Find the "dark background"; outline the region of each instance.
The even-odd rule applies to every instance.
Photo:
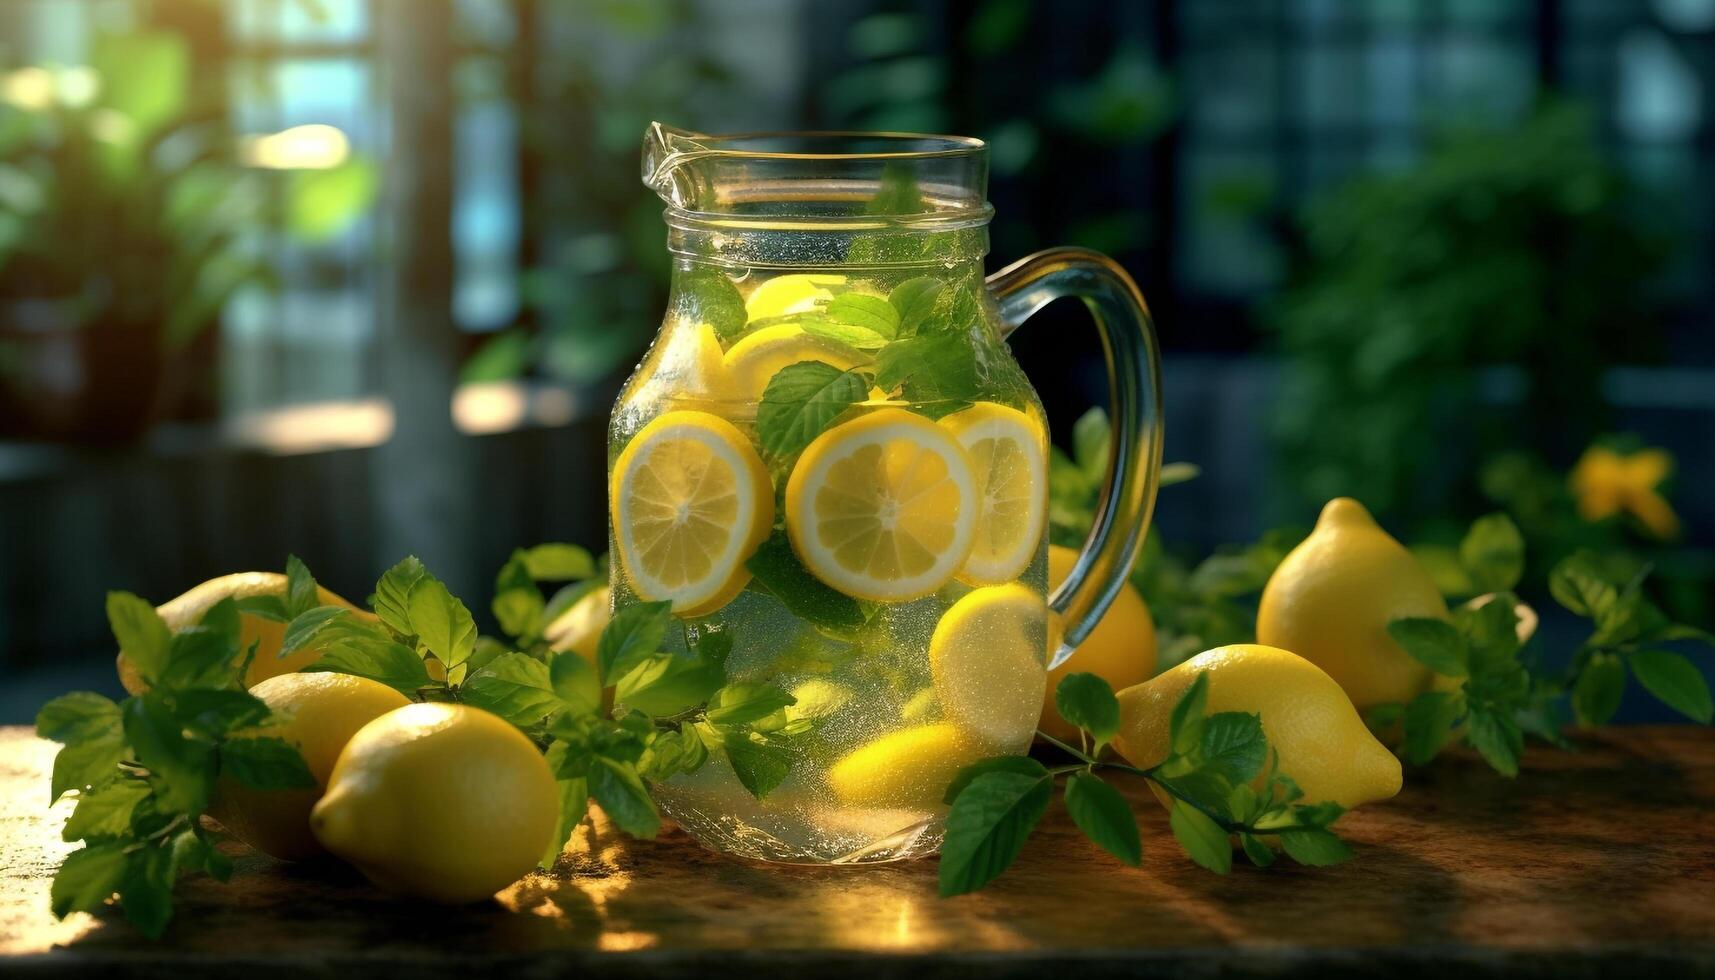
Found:
[[[483,616],[493,574],[513,547],[551,539],[602,544],[602,436],[607,404],[659,321],[666,270],[658,203],[637,181],[637,141],[651,119],[710,132],[840,127],[960,133],[991,141],[992,268],[1051,244],[1084,244],[1119,257],[1149,296],[1165,353],[1169,459],[1200,464],[1202,477],[1162,493],[1156,526],[1169,551],[1190,561],[1278,526],[1307,527],[1328,496],[1356,495],[1409,544],[1453,544],[1472,517],[1504,508],[1525,528],[1536,582],[1554,559],[1586,546],[1619,568],[1653,567],[1653,592],[1681,620],[1709,625],[1715,576],[1715,302],[1715,0],[1160,0],[1120,3],[997,0],[911,4],[847,0],[8,0],[0,6],[0,620],[0,721],[19,721],[67,686],[113,687],[101,595],[119,587],[162,601],[213,575],[304,558],[328,586],[359,600],[382,568],[415,551]],[[1060,439],[1104,391],[1099,351],[1080,307],[1060,305],[1014,337],[1015,350],[1041,391]],[[1583,519],[1566,476],[1590,446],[1665,449],[1677,467],[1659,488],[1682,524],[1668,534],[1630,513]]]

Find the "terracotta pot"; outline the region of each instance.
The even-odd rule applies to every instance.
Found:
[[[69,442],[113,444],[133,441],[146,432],[158,416],[163,362],[158,327],[109,319],[83,322],[70,302],[31,300],[0,307],[0,427],[11,437]]]

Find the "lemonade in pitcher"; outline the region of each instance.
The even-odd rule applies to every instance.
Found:
[[[747,713],[753,730],[715,745],[706,762],[655,785],[654,798],[686,831],[708,846],[756,860],[852,864],[929,854],[940,844],[945,791],[961,767],[1028,748],[1042,707],[1047,665],[1081,637],[1121,581],[1152,502],[1159,447],[1153,339],[1136,289],[1113,264],[1091,253],[1048,252],[986,281],[985,155],[981,142],[947,137],[817,134],[712,138],[656,126],[645,136],[644,180],[664,198],[674,270],[670,305],[658,338],[617,399],[609,430],[610,545],[614,609],[642,601],[670,603],[674,618],[665,646],[676,654],[720,657],[727,687],[779,694],[704,708],[711,722]],[[1039,401],[1002,338],[1017,323],[1056,295],[1083,296],[1097,313],[1113,361],[1118,434],[1110,491],[1085,557],[1051,605],[1046,588],[1048,426]]]

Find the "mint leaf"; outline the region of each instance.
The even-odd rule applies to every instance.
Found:
[[[411,624],[410,605],[410,596],[417,583],[428,575],[427,570],[415,556],[408,556],[386,572],[378,582],[374,594],[371,598],[371,606],[381,621],[401,636],[411,636],[415,632]]]
[[[500,655],[479,670],[472,672],[459,689],[464,702],[491,712],[522,728],[541,723],[546,717],[560,709],[561,701],[553,688],[548,665],[526,654],[510,652]]]
[[[550,654],[549,670],[551,687],[557,696],[575,712],[592,715],[600,709],[602,702],[602,686],[595,667],[574,651],[558,651]]]
[[[516,549],[497,575],[491,609],[503,632],[512,637],[534,636],[541,628],[545,606],[545,600],[530,569],[527,554],[521,549]]]
[[[1099,746],[1111,741],[1117,733],[1120,722],[1120,708],[1111,686],[1100,676],[1090,673],[1072,673],[1063,678],[1055,690],[1055,704],[1063,719],[1090,733]]]
[[[126,592],[109,592],[106,599],[106,611],[111,630],[122,652],[143,677],[153,685],[165,669],[171,646],[172,633],[153,607],[143,599]]]
[[[1668,651],[1644,650],[1632,653],[1628,659],[1632,672],[1642,686],[1660,701],[1689,718],[1707,724],[1715,717],[1715,708],[1708,685],[1699,669],[1687,657]]]
[[[231,598],[222,600],[207,612],[200,623],[176,633],[173,638],[167,664],[158,679],[158,687],[173,690],[224,687],[236,683],[241,675],[238,642],[239,628],[236,604]]]
[[[554,834],[538,865],[542,870],[551,870],[569,841],[573,831],[587,813],[589,793],[587,778],[557,779],[559,811]]]
[[[598,756],[591,761],[588,778],[590,793],[619,828],[634,837],[653,839],[660,831],[660,817],[642,782],[631,766],[604,756]]]
[[[476,637],[474,619],[466,606],[451,594],[443,583],[426,573],[412,586],[408,601],[410,632],[449,669],[463,663],[474,649]]]
[[[352,611],[338,606],[317,606],[298,614],[287,624],[278,656],[282,659],[304,648],[315,640],[319,634],[332,623],[347,619]]]
[[[1524,571],[1524,541],[1522,535],[1510,517],[1502,512],[1481,517],[1471,525],[1459,548],[1460,560],[1479,592],[1487,593],[1511,590],[1516,586]]]
[[[1028,756],[999,756],[985,759],[959,770],[943,797],[943,802],[950,805],[965,788],[978,777],[989,772],[1008,772],[1035,778],[1048,778],[1050,774],[1040,762]]]
[[[175,880],[174,853],[171,847],[151,846],[129,853],[119,886],[122,907],[126,917],[137,929],[150,939],[159,938],[172,916],[172,888]]]
[[[1493,710],[1472,708],[1466,724],[1466,740],[1498,772],[1510,778],[1516,776],[1523,749],[1523,734],[1516,722],[1509,716]]]
[[[789,456],[800,451],[851,405],[866,399],[869,387],[866,376],[855,370],[843,371],[818,361],[805,361],[782,368],[769,380],[757,411],[757,431],[764,450],[778,456]]]
[[[656,717],[669,717],[706,702],[725,681],[723,668],[718,662],[702,656],[686,656],[661,652],[640,662],[615,684],[615,702]]]
[[[914,402],[931,403],[925,407],[944,409],[940,414],[946,414],[959,403],[971,400],[981,394],[980,360],[967,334],[961,331],[920,335],[890,343],[878,353],[875,366],[877,385],[887,391],[901,390],[906,398]]]
[[[1450,692],[1430,691],[1419,695],[1408,704],[1403,715],[1404,757],[1414,764],[1422,765],[1432,760],[1450,740],[1453,727],[1465,709],[1465,697]]]
[[[1073,430],[1073,457],[1079,469],[1092,484],[1098,486],[1105,482],[1109,451],[1111,444],[1111,427],[1106,411],[1099,407],[1091,407],[1075,422]]]
[[[693,268],[674,277],[674,301],[688,319],[711,325],[722,341],[732,341],[744,332],[747,321],[743,298],[735,285],[719,270],[711,268]]]
[[[886,345],[890,338],[863,326],[841,322],[820,314],[805,314],[792,320],[808,334],[827,339],[859,351],[875,351]]]
[[[97,693],[84,691],[65,694],[51,700],[38,711],[36,718],[36,732],[39,737],[67,744],[73,744],[121,736],[121,714],[119,706],[110,699]]]
[[[888,302],[898,312],[898,325],[895,336],[904,337],[915,335],[924,322],[930,319],[934,312],[937,298],[947,285],[942,280],[934,277],[924,276],[909,279],[894,287],[888,297]]]
[[[1188,755],[1200,748],[1205,721],[1208,685],[1207,672],[1199,672],[1194,680],[1181,694],[1170,714],[1170,741],[1172,752],[1178,755]]]
[[[236,603],[239,612],[276,622],[288,622],[292,617],[288,612],[284,599],[280,595],[270,594],[260,594],[237,598]]]
[[[1520,646],[1517,631],[1516,599],[1510,592],[1497,593],[1494,599],[1473,610],[1460,610],[1455,616],[1468,642],[1469,658],[1466,666],[1470,676],[1479,676],[1497,669],[1505,669],[1516,663],[1515,656]]]
[[[1598,652],[1593,654],[1580,672],[1573,686],[1572,701],[1575,714],[1581,725],[1600,725],[1610,721],[1618,709],[1624,693],[1625,669],[1619,658],[1607,653]]]
[[[282,739],[274,737],[244,737],[224,740],[219,749],[221,771],[251,789],[269,791],[315,788],[317,782],[297,749]]]
[[[820,316],[805,317],[801,322],[807,332],[828,336],[863,350],[875,350],[898,336],[901,319],[900,312],[884,297],[854,291],[840,294],[827,304]]]
[[[1201,748],[1203,762],[1201,768],[1236,784],[1247,783],[1259,773],[1266,758],[1268,746],[1259,714],[1240,712],[1221,712],[1208,716],[1204,726]]]
[[[120,837],[130,834],[132,815],[138,804],[149,795],[150,789],[145,781],[134,779],[120,779],[100,788],[80,795],[73,814],[67,821],[62,833],[62,840],[71,841],[87,838]]]
[[[1123,863],[1136,868],[1141,864],[1141,843],[1135,818],[1125,799],[1119,792],[1087,770],[1072,772],[1065,786],[1064,799],[1069,815],[1085,835]]]
[[[790,771],[791,754],[788,749],[751,732],[735,731],[726,733],[722,745],[735,775],[748,792],[757,800],[762,800],[784,780]]]
[[[283,603],[288,619],[296,617],[311,609],[321,605],[316,582],[306,565],[294,555],[288,555],[286,566],[287,587]]]
[[[372,637],[346,636],[331,644],[315,662],[305,667],[303,672],[337,672],[362,677],[382,683],[408,696],[414,696],[422,689],[433,684],[422,658],[411,648],[392,640]]]
[[[524,564],[530,576],[536,581],[543,582],[582,580],[594,577],[597,572],[596,563],[588,550],[576,545],[564,543],[543,543],[523,551]]]
[[[1044,814],[1051,798],[1052,779],[1005,771],[988,771],[976,777],[955,797],[946,820],[946,835],[941,850],[939,872],[939,895],[949,897],[978,890],[1001,873],[1015,861],[1027,837]]]
[[[1256,836],[1248,833],[1243,833],[1239,835],[1242,848],[1253,865],[1259,868],[1267,868],[1273,864],[1277,856],[1273,849]]]
[[[618,609],[602,632],[598,644],[598,663],[600,678],[609,683],[630,670],[640,660],[661,650],[666,631],[671,619],[671,601],[635,602]]]
[[[1170,810],[1170,827],[1176,840],[1194,863],[1218,874],[1227,874],[1231,870],[1232,850],[1227,831],[1206,814],[1180,800],[1175,800]]]
[[[1588,555],[1581,552],[1559,562],[1551,572],[1549,580],[1550,592],[1557,602],[1573,614],[1599,620],[1611,611],[1618,597],[1617,591],[1596,572]]]
[[[759,721],[797,702],[792,695],[771,684],[756,682],[730,684],[716,692],[710,700],[706,718],[712,724],[719,726],[731,726],[746,725]]]
[[[126,869],[126,852],[129,842],[118,841],[93,844],[72,852],[67,856],[56,874],[50,889],[50,907],[54,917],[62,919],[74,912],[97,912],[118,891]]]
[[[827,630],[848,634],[862,628],[866,618],[857,600],[826,585],[804,568],[793,551],[785,531],[775,531],[745,563],[755,580],[799,618]]]
[[[260,725],[272,717],[273,713],[265,701],[247,692],[229,689],[191,689],[175,693],[173,715],[187,727],[195,729],[210,738],[216,738],[231,731]]]
[[[1388,634],[1411,656],[1438,674],[1454,677],[1467,676],[1470,653],[1464,638],[1453,625],[1442,620],[1430,618],[1409,617],[1391,620],[1387,625]]]
[[[159,691],[150,692],[128,699],[122,707],[124,734],[138,761],[152,773],[151,782],[161,809],[168,812],[196,814],[204,811],[213,788],[216,765],[214,745],[204,740],[185,738],[182,727],[167,708]]]
[[[91,787],[100,787],[112,781],[118,774],[118,764],[126,758],[129,750],[123,734],[117,733],[65,745],[55,756],[50,784],[50,803],[58,801],[65,793],[75,790],[82,792]]]
[[[1353,855],[1350,847],[1333,833],[1325,829],[1282,829],[1278,835],[1283,849],[1295,861],[1302,865],[1319,867],[1338,864],[1350,859]]]

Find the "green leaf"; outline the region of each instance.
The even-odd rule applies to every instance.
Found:
[[[337,606],[315,606],[295,615],[286,627],[278,656],[283,659],[315,642],[324,629],[337,622],[347,620],[352,610]]]
[[[491,608],[503,632],[512,637],[534,636],[542,628],[545,600],[530,570],[526,554],[521,548],[514,551],[497,576]]]
[[[36,718],[36,732],[39,737],[67,744],[72,744],[118,737],[122,735],[120,707],[108,697],[92,692],[80,691],[62,695],[45,704],[38,712]]]
[[[546,871],[552,869],[569,841],[574,830],[587,814],[589,793],[588,782],[584,777],[557,780],[559,812],[553,837],[539,862],[539,867]]]
[[[1335,865],[1350,859],[1353,855],[1349,846],[1332,832],[1325,828],[1281,830],[1278,835],[1283,849],[1295,861],[1302,865],[1317,867]]]
[[[156,690],[128,699],[122,707],[125,736],[140,763],[151,772],[151,780],[160,808],[165,812],[195,814],[204,811],[213,788],[216,766],[214,746],[208,741],[188,739]]]
[[[1207,702],[1208,678],[1206,672],[1199,672],[1191,684],[1184,690],[1174,706],[1170,715],[1170,741],[1173,753],[1182,755],[1190,753],[1200,747]]]
[[[1105,480],[1111,439],[1111,425],[1106,413],[1101,407],[1093,407],[1085,412],[1075,423],[1073,431],[1073,458],[1086,478],[1099,487]]]
[[[73,841],[86,838],[123,837],[130,833],[132,815],[138,804],[149,795],[150,789],[144,781],[136,779],[119,779],[88,793],[79,795],[75,809],[62,831],[62,840]]]
[[[1607,653],[1594,653],[1580,672],[1573,686],[1572,703],[1579,723],[1586,726],[1606,724],[1618,710],[1624,693],[1625,669],[1619,658]]]
[[[1459,548],[1460,560],[1478,590],[1483,593],[1508,591],[1516,586],[1524,571],[1524,539],[1516,525],[1505,513],[1495,513],[1480,518],[1471,525]]]
[[[1227,874],[1231,870],[1232,850],[1227,831],[1207,815],[1182,801],[1175,800],[1170,810],[1170,826],[1175,838],[1185,852],[1196,864],[1218,874]]]
[[[738,289],[724,273],[712,268],[695,267],[675,276],[673,280],[675,304],[683,308],[687,319],[712,325],[721,341],[732,341],[744,332],[748,320],[743,299]]]
[[[567,704],[572,711],[582,714],[593,714],[600,709],[602,702],[602,686],[595,667],[574,651],[559,651],[550,654],[549,670],[551,687],[561,700]]]
[[[899,320],[896,336],[906,337],[914,335],[933,314],[937,299],[946,285],[941,279],[924,276],[909,279],[899,284],[889,293],[888,302],[898,312]]]
[[[1523,736],[1518,724],[1505,714],[1491,710],[1473,708],[1467,720],[1465,736],[1467,741],[1498,772],[1508,777],[1516,777],[1523,748]]]
[[[118,765],[128,754],[128,747],[122,734],[116,732],[111,735],[82,741],[64,746],[55,756],[51,779],[51,802],[57,802],[66,792],[101,786],[112,781],[118,774]]]
[[[408,602],[411,630],[423,645],[449,669],[463,663],[474,649],[477,634],[473,617],[466,606],[449,592],[442,582],[426,574],[412,586]]]
[[[859,351],[875,351],[886,345],[890,339],[863,326],[841,322],[820,314],[802,314],[790,321],[801,327],[806,333],[829,340]]]
[[[637,602],[618,608],[601,634],[598,644],[598,659],[599,674],[604,681],[609,681],[629,671],[636,662],[661,650],[671,616],[671,601]]]
[[[834,325],[852,328],[874,338],[876,342],[853,343],[857,348],[873,350],[898,336],[901,319],[900,311],[886,298],[861,292],[851,291],[835,296],[827,305],[820,318],[808,317],[804,327],[809,332],[815,333],[818,326]]]
[[[354,157],[333,168],[293,170],[287,179],[283,205],[284,226],[288,232],[311,243],[325,242],[340,235],[371,206],[379,186],[379,173],[375,163],[365,158]]]
[[[830,631],[849,634],[863,627],[865,620],[863,609],[855,599],[828,586],[812,575],[799,561],[784,531],[775,531],[745,563],[755,580],[799,618]]]
[[[807,361],[784,367],[770,379],[757,410],[757,431],[764,451],[780,456],[789,456],[802,450],[837,417],[852,405],[868,398],[867,377],[855,370],[843,371],[818,361]]]
[[[409,636],[414,635],[410,615],[410,595],[417,583],[428,575],[427,570],[415,556],[408,556],[386,572],[378,582],[374,594],[371,598],[371,606],[383,623],[399,634]]]
[[[106,610],[111,630],[125,656],[145,679],[152,684],[158,680],[166,666],[171,647],[172,633],[151,604],[128,592],[109,592],[106,601]]]
[[[510,652],[500,655],[479,670],[472,672],[459,689],[463,702],[492,712],[523,729],[539,723],[562,707],[562,703],[552,684],[548,665],[526,654]]]
[[[288,614],[285,602],[281,596],[273,594],[259,594],[236,599],[236,605],[239,612],[275,622],[287,622],[293,617]]]
[[[753,733],[734,731],[726,733],[722,745],[735,775],[748,792],[757,800],[762,800],[784,780],[790,771],[791,753],[788,749]]]
[[[97,912],[120,888],[126,867],[126,850],[129,842],[110,842],[89,845],[68,854],[55,876],[50,889],[50,907],[54,917],[62,919],[74,912]]]
[[[947,817],[939,867],[939,895],[948,897],[978,890],[1013,864],[1025,841],[1046,810],[1051,797],[1052,779],[1045,776],[1031,776],[1009,771],[986,771],[972,780],[954,800]]]
[[[982,379],[979,373],[981,360],[972,346],[971,338],[966,333],[948,332],[920,335],[890,343],[878,353],[876,361],[876,383],[885,391],[901,390],[908,400],[925,404],[913,407],[920,409],[935,408],[942,415],[982,393]]]
[[[160,688],[175,690],[228,687],[239,683],[246,660],[238,646],[239,622],[236,603],[229,598],[216,603],[197,625],[181,630],[174,635],[167,664],[158,679]]]
[[[588,777],[590,793],[619,828],[634,837],[653,839],[660,831],[660,817],[643,783],[631,766],[606,757],[596,757],[591,764]]]
[[[1239,712],[1219,712],[1208,717],[1204,727],[1201,749],[1203,762],[1201,768],[1219,775],[1235,784],[1247,783],[1259,773],[1267,756],[1268,745],[1259,714]]]
[[[95,39],[91,62],[103,81],[99,98],[100,105],[117,113],[134,128],[136,140],[145,140],[184,113],[190,92],[190,53],[184,38],[167,31],[100,32]]]
[[[1506,670],[1516,663],[1515,656],[1520,647],[1517,632],[1516,598],[1509,592],[1497,593],[1494,599],[1473,610],[1460,610],[1455,617],[1466,638],[1470,655],[1466,666],[1471,676],[1484,675],[1498,669]]]
[[[1253,865],[1259,868],[1267,868],[1273,864],[1277,856],[1274,850],[1256,836],[1248,833],[1244,833],[1239,835],[1242,848]]]
[[[706,702],[725,682],[724,670],[719,663],[704,657],[659,653],[640,662],[615,684],[615,702],[656,717],[671,716]]]
[[[706,718],[712,724],[719,726],[734,726],[750,724],[761,720],[795,703],[793,696],[772,684],[755,682],[746,682],[729,685],[718,690],[710,700]]]
[[[1111,686],[1100,676],[1090,673],[1073,673],[1064,677],[1056,688],[1055,697],[1056,707],[1064,720],[1089,732],[1100,746],[1112,740],[1117,733],[1120,722],[1120,708]]]
[[[219,750],[221,770],[245,786],[255,790],[271,791],[315,788],[317,782],[298,750],[284,739],[273,737],[230,738],[222,742]]]
[[[288,555],[286,566],[287,587],[284,599],[284,605],[288,618],[296,618],[311,609],[321,605],[316,582],[306,565],[294,555]]]
[[[1009,772],[1031,777],[1048,778],[1050,774],[1040,762],[1028,756],[998,756],[982,760],[960,770],[943,795],[943,803],[950,805],[965,788],[978,777],[988,772]]]
[[[260,725],[272,717],[273,713],[266,702],[245,691],[230,689],[191,689],[175,693],[173,708],[175,717],[187,727],[196,729],[212,739],[232,731]]]
[[[1135,818],[1125,799],[1119,792],[1087,770],[1072,772],[1065,786],[1064,799],[1069,815],[1085,835],[1123,863],[1136,868],[1141,864],[1141,843]]]
[[[1595,571],[1592,561],[1587,554],[1580,552],[1560,562],[1551,572],[1549,582],[1550,592],[1557,602],[1574,614],[1598,620],[1609,613],[1618,598],[1616,590]]]
[[[362,677],[382,683],[408,696],[414,696],[423,688],[433,685],[425,663],[415,651],[403,644],[390,640],[371,637],[342,637],[327,647],[315,662],[303,668],[303,672],[333,672]]]
[[[1465,710],[1465,700],[1462,695],[1440,691],[1430,691],[1419,695],[1408,704],[1403,716],[1404,742],[1404,755],[1407,760],[1418,765],[1426,764],[1436,756],[1451,738],[1453,727]]]
[[[160,938],[173,914],[172,895],[175,878],[174,853],[172,847],[152,846],[129,853],[119,887],[122,907],[128,920],[150,939]]]
[[[1680,713],[1706,725],[1715,717],[1715,709],[1707,682],[1696,666],[1687,657],[1668,651],[1645,650],[1632,653],[1628,658],[1632,672],[1645,689],[1662,702]]]
[[[1391,620],[1387,625],[1388,634],[1411,656],[1438,674],[1454,677],[1467,676],[1470,652],[1464,638],[1452,624],[1439,619],[1409,617]]]
[[[530,576],[538,582],[546,582],[581,580],[592,578],[597,574],[596,562],[588,550],[573,544],[559,543],[542,543],[524,551],[524,562]]]

